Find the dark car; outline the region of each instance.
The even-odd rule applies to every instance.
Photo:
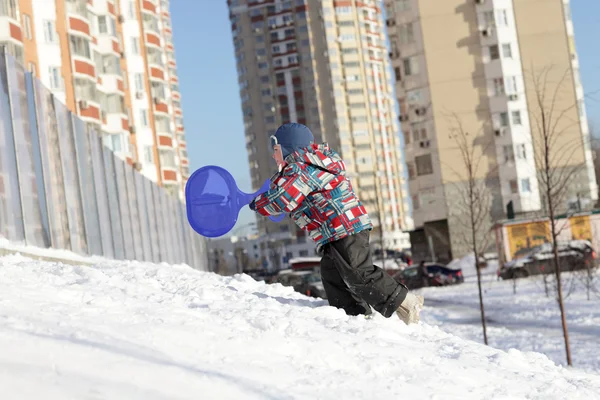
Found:
[[[545,243],[525,251],[520,251],[516,258],[502,265],[498,272],[498,276],[504,280],[521,278],[536,275],[555,273],[553,249],[551,243]],[[589,241],[579,240],[575,240],[565,243],[558,243],[557,247],[561,272],[567,272],[597,267],[597,256]]]
[[[410,289],[415,289],[427,286],[442,286],[456,284],[464,282],[464,277],[461,269],[456,269],[450,268],[442,264],[434,263],[426,263],[427,275],[425,278],[419,266],[413,266],[397,272],[393,277],[399,282],[403,283]]]
[[[327,298],[321,278],[320,273],[312,271],[304,271],[282,270],[277,277],[276,282],[280,283],[284,286],[289,286],[293,287],[295,291],[311,297],[327,299]]]

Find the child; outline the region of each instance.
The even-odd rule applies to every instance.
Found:
[[[424,298],[409,293],[407,288],[396,281],[380,268],[372,264],[369,243],[369,231],[374,227],[365,209],[355,194],[349,180],[346,176],[345,166],[339,155],[326,144],[314,144],[313,134],[306,126],[295,123],[281,125],[272,138],[273,156],[280,170],[273,178],[270,190],[257,197],[250,205],[251,209],[264,216],[288,213],[297,225],[309,234],[317,246],[321,258],[321,273],[323,283],[330,305],[344,309],[348,315],[370,315],[372,307],[387,318],[396,313],[406,324],[418,322]]]

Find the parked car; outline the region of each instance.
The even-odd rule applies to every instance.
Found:
[[[280,283],[284,286],[289,286],[293,287],[295,291],[311,297],[327,299],[320,273],[312,271],[302,271],[285,270],[280,271],[275,282]]]
[[[425,280],[419,266],[412,266],[400,271],[393,275],[393,278],[407,286],[410,290],[428,286],[441,286],[457,284],[464,282],[464,277],[460,268],[450,268],[442,264],[436,263],[426,263],[425,265],[427,269],[427,276]]]
[[[553,249],[551,243],[545,243],[531,249],[519,251],[514,259],[502,265],[498,271],[498,276],[503,279],[516,279],[536,275],[555,273]],[[560,269],[563,272],[573,271],[597,267],[597,255],[590,242],[583,240],[575,240],[564,243],[558,243],[558,250]]]

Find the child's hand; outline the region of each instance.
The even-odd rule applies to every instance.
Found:
[[[254,198],[249,205],[249,207],[252,211],[256,211],[256,207],[255,200]]]

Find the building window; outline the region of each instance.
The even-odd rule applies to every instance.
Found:
[[[266,76],[260,76],[260,81],[263,83],[268,83],[270,81],[269,76],[264,75]]]
[[[504,79],[502,78],[494,78],[493,81],[493,85],[494,95],[496,96],[505,95]]]
[[[139,55],[140,54],[139,37],[134,37],[130,38],[131,49],[131,53],[135,55]]]
[[[142,73],[135,73],[134,76],[135,88],[137,92],[143,92],[144,90],[144,78]]]
[[[496,10],[496,22],[498,26],[508,26],[508,17],[507,10],[503,9],[500,9]]]
[[[110,146],[114,152],[121,152],[122,150],[122,134],[112,134],[114,135],[110,135]]]
[[[268,123],[274,123],[275,121],[275,117],[273,116],[269,116],[265,118],[265,122]]]
[[[336,14],[341,15],[351,14],[352,12],[352,7],[342,6],[344,7],[335,7],[335,10]]]
[[[498,45],[491,45],[493,46],[489,46],[489,55],[491,60],[496,60],[500,58]]]
[[[501,112],[499,115],[500,125],[501,127],[505,127],[509,126],[509,122],[508,113],[506,112]]]
[[[400,81],[402,80],[401,73],[401,69],[398,67],[396,67],[394,68],[395,76],[396,81]]]
[[[516,94],[518,91],[517,80],[518,79],[514,76],[510,77],[507,77],[505,80],[506,89],[506,93],[511,94]]]
[[[70,35],[70,42],[71,50],[72,54],[88,58],[91,58],[91,54],[89,42],[88,40],[81,37]]]
[[[514,160],[514,150],[512,145],[504,145],[503,148],[505,162],[513,162]]]
[[[509,182],[510,190],[512,194],[517,194],[518,192],[518,185],[517,180],[510,180]]]
[[[502,45],[502,49],[503,57],[506,58],[512,58],[512,51],[511,44],[509,43]]]
[[[144,146],[144,161],[151,164],[154,163],[154,156],[153,147],[151,146]]]
[[[25,14],[23,14],[23,23],[25,32],[25,36],[28,40],[32,40],[33,36],[32,35],[31,18],[29,15]]]
[[[512,121],[513,125],[522,125],[521,115],[520,111],[512,111]]]
[[[414,34],[414,27],[413,23],[408,23],[400,26],[399,35],[400,39],[400,43],[405,44],[415,43],[413,42],[415,41]]]
[[[531,191],[531,187],[530,180],[529,178],[525,178],[521,180],[521,188],[522,192],[526,193],[530,193]]]
[[[485,27],[491,27],[495,26],[494,12],[492,11],[486,11],[482,13],[482,17]]]
[[[60,67],[49,67],[49,81],[50,89],[55,90],[57,90],[62,89],[62,83],[61,72]]]
[[[413,195],[412,198],[413,209],[417,210],[420,209],[420,203],[418,193],[417,195]]]
[[[55,25],[55,21],[49,20],[44,20],[43,22],[43,26],[45,42],[49,44],[52,44],[57,43],[57,37]]]
[[[407,11],[411,10],[411,1],[413,0],[397,0],[396,2],[398,11],[402,12],[403,11]]]
[[[136,8],[135,1],[129,1],[128,6],[128,13],[129,19],[136,19]]]
[[[266,54],[266,49],[262,48],[258,49],[256,49],[256,55],[259,56],[265,56]]]
[[[525,144],[517,144],[516,147],[517,158],[525,160],[527,157]]]
[[[144,127],[148,127],[149,125],[148,114],[148,110],[146,109],[141,109],[140,112],[140,116],[141,126]]]
[[[410,58],[405,58],[403,61],[404,73],[406,76],[415,75],[419,73],[419,68],[418,59],[415,57],[408,57]]]
[[[428,175],[433,173],[433,168],[432,163],[431,154],[428,154],[416,157],[415,156],[415,161],[417,173],[418,176]]]

